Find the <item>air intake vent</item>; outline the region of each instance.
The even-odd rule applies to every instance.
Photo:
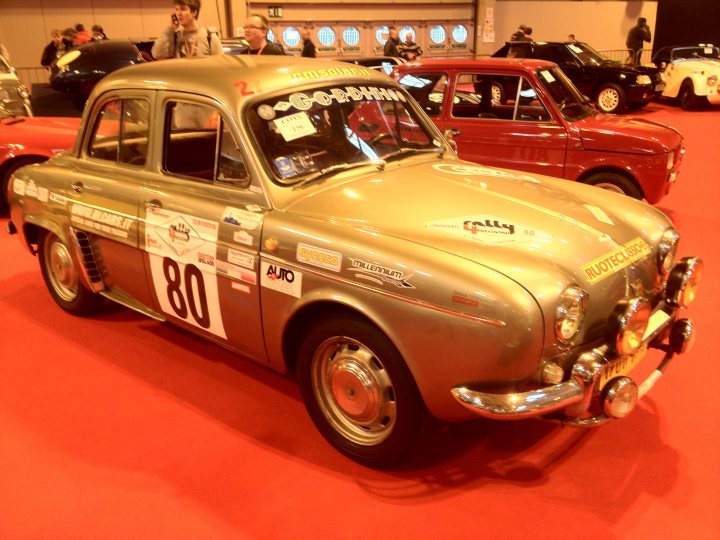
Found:
[[[104,269],[99,255],[99,251],[96,246],[96,237],[83,231],[75,231],[75,234],[82,258],[84,268],[90,282],[94,285],[96,290],[100,290],[104,288],[103,283]]]

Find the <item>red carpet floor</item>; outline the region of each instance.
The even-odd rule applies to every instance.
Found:
[[[579,430],[534,420],[510,423],[482,421],[450,426],[426,442],[424,447],[403,470],[379,473],[348,461],[324,442],[305,412],[295,383],[182,332],[117,307],[94,319],[73,318],[55,307],[44,287],[36,260],[22,251],[18,240],[5,234],[6,216],[0,224],[0,539],[28,539],[443,538],[447,537],[720,539],[720,365],[714,342],[720,302],[720,258],[717,239],[720,229],[720,109],[691,113],[663,104],[652,104],[638,114],[676,126],[686,137],[687,154],[676,189],[659,206],[671,214],[683,236],[681,254],[700,254],[706,261],[706,279],[690,314],[697,321],[698,337],[694,350],[674,362],[657,385],[628,418],[593,430]]]

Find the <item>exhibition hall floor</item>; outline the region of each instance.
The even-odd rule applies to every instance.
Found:
[[[389,538],[450,538],[481,537],[577,539],[720,539],[720,366],[715,339],[720,301],[720,252],[717,239],[720,229],[720,108],[690,113],[666,104],[652,103],[636,115],[672,125],[685,135],[687,152],[676,189],[658,205],[672,217],[682,235],[680,255],[701,255],[705,261],[705,279],[689,314],[697,323],[697,342],[689,354],[677,358],[652,391],[629,417],[588,431],[533,420],[502,423],[482,420],[444,428],[435,433],[402,469],[381,472],[360,467],[331,448],[311,424],[294,382],[179,330],[114,306],[95,319],[75,318],[58,309],[45,289],[36,259],[24,252],[18,240],[6,234],[7,215],[0,219],[0,539],[90,539]]]

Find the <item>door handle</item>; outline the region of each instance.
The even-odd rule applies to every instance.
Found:
[[[154,199],[150,201],[144,201],[144,205],[146,209],[153,209],[162,208],[162,204],[159,200],[155,199]]]
[[[82,192],[84,189],[84,185],[80,182],[74,182],[70,184],[71,189],[75,192],[78,193]]]

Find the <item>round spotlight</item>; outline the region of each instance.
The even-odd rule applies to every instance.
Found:
[[[638,387],[631,378],[623,376],[611,380],[605,388],[605,396],[603,404],[603,408],[606,415],[611,418],[622,418],[628,415],[634,408],[638,400]]]

